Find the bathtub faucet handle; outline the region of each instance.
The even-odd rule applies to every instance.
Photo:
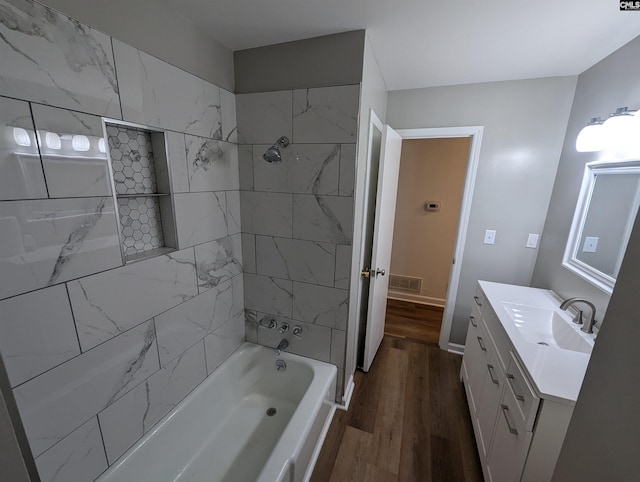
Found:
[[[260,321],[260,326],[265,327],[269,329],[273,329],[277,327],[277,323],[273,318],[267,319],[269,318],[265,318]]]
[[[295,325],[292,331],[292,334],[298,338],[302,338],[302,334],[303,330],[299,325]]]
[[[286,333],[289,329],[289,324],[287,323],[282,323],[279,329],[278,330],[279,333],[282,334]]]

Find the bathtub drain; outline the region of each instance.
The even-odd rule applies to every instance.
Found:
[[[272,417],[270,416],[274,416],[277,412],[277,409],[273,407],[272,407],[268,409],[267,408],[266,415]]]

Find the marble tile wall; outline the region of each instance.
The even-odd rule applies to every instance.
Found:
[[[245,331],[248,340],[268,346],[276,346],[283,337],[289,339],[291,352],[337,364],[341,376],[344,363],[348,306],[349,275],[352,250],[353,200],[355,169],[357,118],[360,89],[358,85],[340,86],[237,95],[238,157],[242,237],[241,241],[244,261]],[[282,150],[283,163],[270,165],[261,158],[265,150],[284,134],[292,143]],[[289,332],[283,335],[262,326],[259,322],[271,319],[302,327],[302,338],[297,338]]]
[[[0,351],[42,481],[92,482],[245,341],[242,215],[235,95],[29,0],[0,0],[0,257]],[[118,238],[119,219],[107,157],[102,116],[164,129],[168,162],[156,172],[157,180],[171,178],[171,197],[161,199],[174,205],[178,250],[125,263]],[[142,223],[129,233],[133,239],[162,234],[161,227]],[[129,211],[147,215],[139,203]],[[332,273],[323,273],[323,281],[329,283]],[[143,175],[153,184],[151,171]]]

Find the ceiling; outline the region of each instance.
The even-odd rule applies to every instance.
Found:
[[[567,0],[559,1],[520,0],[162,0],[175,12],[198,26],[231,50],[237,50],[358,29],[367,29],[375,52],[389,90],[394,90],[469,83],[579,74],[612,52],[640,34],[640,12],[620,12],[615,0]]]

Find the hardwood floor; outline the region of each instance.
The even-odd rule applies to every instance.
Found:
[[[389,299],[387,303],[386,319],[385,324],[385,334],[430,343],[438,344],[443,314],[443,308],[411,302]]]
[[[385,336],[369,373],[357,372],[355,376],[356,386],[349,412],[337,411],[326,438],[310,482],[394,482],[399,481],[432,482],[483,481],[482,475],[463,387],[459,379],[461,357],[441,350],[437,346],[389,336]]]

